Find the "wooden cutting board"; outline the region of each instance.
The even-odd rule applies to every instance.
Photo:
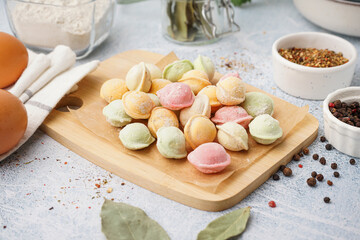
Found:
[[[238,203],[262,184],[283,164],[287,164],[295,153],[299,152],[302,148],[311,144],[317,136],[318,122],[316,118],[309,113],[286,138],[283,142],[278,145],[244,171],[238,172],[234,174],[220,185],[215,193],[209,192],[195,185],[179,181],[159,170],[133,157],[124,154],[108,141],[97,136],[84,127],[70,112],[64,112],[54,109],[41,126],[42,130],[61,144],[95,164],[123,178],[149,190],[168,198],[186,205],[203,210],[212,211],[220,211],[231,207]],[[117,55],[101,63],[97,70],[83,79],[79,84],[79,90],[73,94],[62,99],[59,106],[76,106],[85,105],[95,101],[99,101],[99,89],[104,81],[111,78],[118,77],[120,72],[142,61],[156,63],[164,56],[146,51],[132,50]]]

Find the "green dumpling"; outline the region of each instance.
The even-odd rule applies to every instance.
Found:
[[[260,92],[249,92],[245,94],[245,100],[241,105],[247,112],[250,115],[255,118],[257,116],[264,114],[268,114],[272,116],[274,109],[274,103],[272,99],[272,98],[265,94]]]
[[[180,61],[176,61],[168,65],[164,68],[162,76],[164,80],[165,79],[169,80],[172,82],[177,82],[183,75],[185,73],[189,71],[194,69],[194,67],[192,63],[188,60],[178,60]]]
[[[212,80],[214,76],[215,72],[215,67],[211,59],[210,58],[205,56],[199,55],[195,60],[193,64],[195,70],[200,70],[204,72],[208,75],[209,80]]]
[[[118,127],[122,127],[128,124],[132,121],[132,118],[125,112],[122,100],[114,100],[105,107],[103,109],[103,114],[106,118],[107,121],[113,126]]]
[[[283,132],[279,124],[279,122],[268,114],[264,114],[256,117],[255,118],[249,125],[249,130],[251,135],[255,141],[261,144],[267,145],[272,143],[282,136]]]
[[[156,132],[157,136],[157,143],[156,145],[160,154],[167,158],[181,159],[187,156],[187,154],[185,142],[185,138],[183,133],[179,128],[175,127],[162,127]]]
[[[144,124],[140,123],[131,123],[133,124],[129,124],[122,129],[119,134],[119,137],[123,145],[127,148],[133,150],[137,150],[145,148],[155,141],[155,139],[151,134],[149,130]]]

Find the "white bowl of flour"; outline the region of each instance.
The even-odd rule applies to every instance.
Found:
[[[69,46],[72,50],[76,52],[78,58],[84,57],[90,53],[94,48],[106,39],[109,34],[113,22],[114,12],[114,0],[21,0],[6,0],[7,15],[12,29],[14,33],[27,47],[38,50],[50,51],[60,44]]]

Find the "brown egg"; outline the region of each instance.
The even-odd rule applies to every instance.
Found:
[[[16,82],[21,75],[24,70],[27,66],[28,62],[28,54],[26,49],[24,45],[19,40],[12,36],[4,32],[0,32],[0,88],[4,88],[9,86]]]
[[[10,93],[4,90],[0,89],[0,154],[5,153],[15,147],[23,136],[25,132],[27,125],[28,120],[27,117],[27,113],[25,108],[21,101],[16,97]]]

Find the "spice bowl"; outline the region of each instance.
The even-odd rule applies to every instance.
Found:
[[[357,57],[357,52],[354,46],[346,40],[337,36],[325,33],[313,32],[301,32],[284,36],[275,41],[272,47],[273,71],[275,82],[280,89],[293,96],[307,99],[322,100],[330,93],[338,89],[350,86],[354,74]],[[278,51],[282,48],[285,49],[294,47],[299,48],[306,48],[327,49],[338,53],[342,53],[349,61],[341,65],[327,68],[313,67],[304,66],[290,61],[281,56]]]
[[[329,94],[323,103],[323,110],[324,126],[325,136],[329,142],[331,144],[338,150],[344,153],[354,157],[360,157],[360,127],[352,126],[343,122],[338,119],[330,112],[328,104],[336,100],[340,100],[345,103],[360,102],[360,87],[349,87],[347,88],[339,89]]]

